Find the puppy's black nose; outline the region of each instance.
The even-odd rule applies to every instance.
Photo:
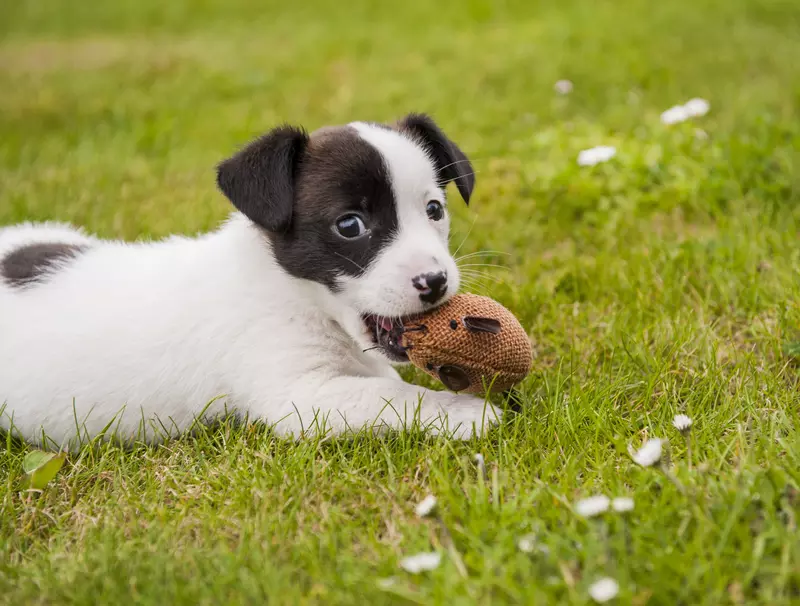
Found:
[[[447,289],[447,276],[446,272],[431,273],[421,274],[413,278],[412,282],[414,286],[420,293],[419,298],[426,303],[435,303],[443,297]]]

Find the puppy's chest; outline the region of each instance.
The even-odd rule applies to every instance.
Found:
[[[356,353],[361,353],[356,344],[342,328],[338,322],[320,314],[296,314],[288,313],[285,318],[275,318],[260,328],[258,340],[262,347],[268,347],[278,359],[282,356],[307,360],[314,365],[324,361],[334,365],[343,359],[352,357]]]
[[[316,336],[317,349],[316,356],[321,363],[337,373],[364,376],[384,376],[387,372],[391,372],[391,366],[385,361],[376,359],[368,354],[349,334],[338,321],[327,318],[319,323],[319,332]]]

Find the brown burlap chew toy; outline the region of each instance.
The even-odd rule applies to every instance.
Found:
[[[494,392],[504,391],[523,380],[530,371],[532,363],[532,348],[527,333],[513,314],[497,302],[489,298],[471,294],[458,294],[442,306],[427,314],[404,321],[401,339],[409,360],[415,365],[442,382],[449,390],[477,393],[489,388]]]

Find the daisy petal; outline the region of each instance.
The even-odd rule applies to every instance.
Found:
[[[597,146],[580,152],[577,159],[577,163],[581,166],[593,166],[599,163],[608,161],[616,155],[616,148],[609,146]]]
[[[612,500],[611,505],[612,509],[616,512],[621,513],[628,512],[634,509],[634,501],[632,498],[624,497],[617,497]]]
[[[694,98],[685,103],[683,107],[690,117],[698,117],[706,115],[710,109],[710,104],[707,100],[700,98]]]
[[[565,80],[559,80],[555,83],[554,88],[557,93],[564,95],[569,94],[573,89],[573,84],[571,81],[563,79]]]
[[[693,422],[691,418],[684,414],[679,414],[674,417],[673,421],[673,425],[678,431],[683,432],[688,431],[692,426]]]
[[[660,117],[662,123],[666,125],[670,125],[686,121],[691,117],[691,115],[685,106],[679,105],[665,110]]]
[[[419,517],[425,517],[431,514],[435,508],[437,503],[437,498],[433,495],[428,495],[419,503],[417,505],[415,509],[416,513]]]
[[[437,552],[423,552],[402,559],[399,564],[401,568],[410,573],[415,574],[436,569],[441,564],[441,554]]]
[[[662,456],[662,440],[658,438],[654,438],[647,441],[633,456],[634,461],[641,466],[645,467],[649,467],[659,462]]]

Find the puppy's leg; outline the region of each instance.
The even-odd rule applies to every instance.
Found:
[[[484,433],[501,419],[502,411],[481,399],[466,395],[432,391],[397,380],[387,378],[339,377],[325,382],[312,392],[293,402],[294,412],[280,420],[275,427],[279,433],[296,435],[303,431],[313,433],[323,428],[336,435],[368,428],[374,431],[391,429],[400,430],[411,427],[416,420],[420,426],[435,434],[443,433],[458,439],[467,439]]]

